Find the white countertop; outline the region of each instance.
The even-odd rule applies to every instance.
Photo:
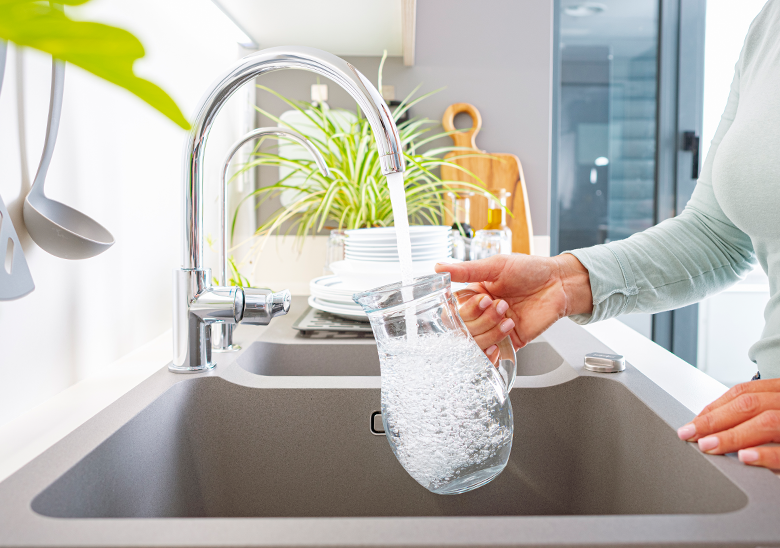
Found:
[[[169,330],[147,344],[105,367],[97,373],[74,385],[23,415],[0,427],[0,482],[9,476],[157,371],[169,363],[171,351],[171,334]],[[634,367],[695,413],[728,390],[725,386],[654,343],[617,320],[612,319],[584,328],[617,353],[623,354]]]

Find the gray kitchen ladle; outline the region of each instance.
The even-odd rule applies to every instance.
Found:
[[[61,114],[64,82],[65,62],[53,58],[50,105],[47,132],[41,161],[31,189],[25,200],[23,208],[24,221],[29,234],[36,244],[49,253],[63,259],[86,259],[97,255],[105,251],[114,244],[114,238],[108,230],[88,216],[64,204],[46,197],[44,193],[45,180],[55,146]]]

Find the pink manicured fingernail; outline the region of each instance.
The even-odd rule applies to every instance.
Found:
[[[514,321],[511,319],[505,319],[501,324],[500,329],[502,333],[505,333],[511,330],[515,325]]]
[[[497,346],[496,345],[492,345],[485,350],[486,355],[490,356],[491,355],[497,350]]]
[[[759,453],[755,450],[751,449],[738,450],[738,456],[740,461],[746,464],[754,463],[754,462],[758,461],[759,457]]]
[[[485,309],[489,307],[492,303],[492,299],[488,296],[484,296],[482,300],[481,300],[479,304],[479,308],[484,310]]]
[[[497,307],[496,311],[497,309],[498,314],[502,315],[508,310],[509,306],[507,302],[502,300],[498,303]]]
[[[712,450],[718,447],[719,443],[719,439],[715,436],[707,436],[709,437],[702,438],[698,440],[699,449],[705,452]]]
[[[681,440],[687,440],[693,437],[696,433],[696,428],[693,423],[689,423],[679,428],[677,432],[678,436]]]

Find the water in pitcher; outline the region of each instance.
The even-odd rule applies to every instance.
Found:
[[[491,480],[505,467],[512,446],[513,424],[511,404],[497,372],[477,345],[467,338],[455,335],[450,336],[421,334],[412,342],[396,339],[382,341],[378,344],[382,368],[381,393],[382,415],[387,437],[399,462],[418,483],[435,493],[454,494],[471,490]]]

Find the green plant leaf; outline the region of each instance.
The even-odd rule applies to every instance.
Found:
[[[48,3],[34,0],[0,0],[0,38],[48,53],[58,59],[71,63],[129,91],[163,114],[184,129],[190,129],[190,124],[172,98],[161,88],[149,81],[136,76],[133,71],[134,62],[145,55],[143,46],[135,36],[122,29],[99,23],[72,20],[61,11],[52,7]],[[81,5],[89,0],[64,0],[58,3],[69,5]]]

